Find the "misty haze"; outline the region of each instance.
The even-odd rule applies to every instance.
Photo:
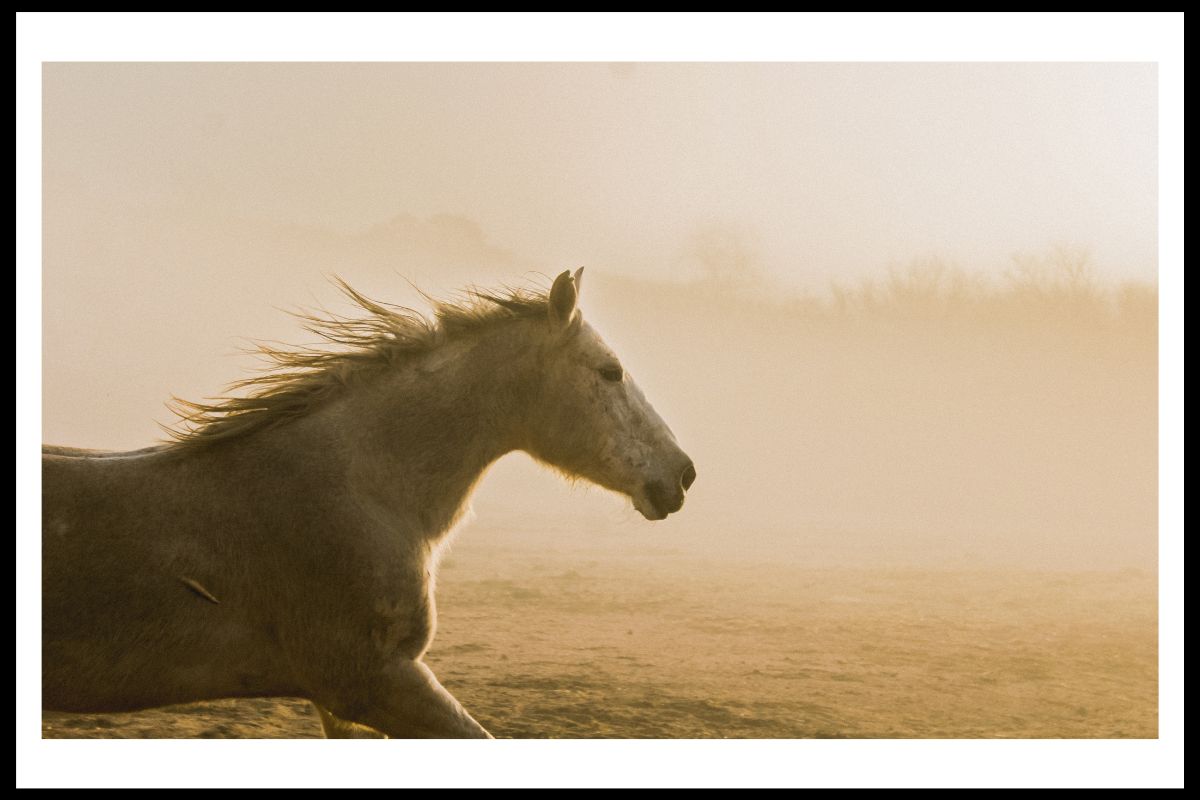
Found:
[[[698,476],[680,512],[650,523],[612,492],[560,477],[516,452],[486,472],[438,570],[438,633],[425,660],[449,690],[496,737],[1157,737],[1157,290],[1154,68],[1142,65],[324,65],[48,64],[44,71],[43,442],[118,451],[150,446],[179,426],[163,402],[212,398],[260,366],[244,349],[250,341],[314,343],[288,309],[352,313],[327,276],[337,274],[370,297],[418,309],[467,287],[548,286],[556,273],[587,265],[580,306],[688,452]],[[116,715],[44,714],[45,737],[321,737],[320,722],[304,700],[226,700]]]

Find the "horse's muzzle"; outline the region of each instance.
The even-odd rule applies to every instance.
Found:
[[[683,507],[686,493],[696,479],[696,471],[693,463],[689,459],[686,464],[678,473],[676,478],[669,483],[661,480],[647,481],[643,487],[643,492],[648,505],[648,509],[639,509],[648,520],[661,520]]]

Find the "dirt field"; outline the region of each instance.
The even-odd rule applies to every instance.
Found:
[[[883,569],[819,569],[804,565],[702,562],[649,544],[621,550],[610,540],[585,551],[539,551],[478,541],[456,548],[443,565],[439,589],[439,632],[427,660],[443,682],[495,736],[520,738],[1079,737],[1155,737],[1157,733],[1156,580],[1141,570],[1081,573]],[[293,699],[212,702],[122,715],[44,714],[43,735],[48,738],[97,737],[321,737],[320,723],[306,702]]]

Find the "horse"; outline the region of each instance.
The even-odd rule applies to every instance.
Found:
[[[292,696],[314,703],[328,738],[493,738],[439,682],[422,660],[435,634],[435,578],[438,555],[489,465],[508,452],[522,451],[572,478],[580,478],[625,496],[648,521],[661,520],[680,509],[697,472],[673,434],[577,306],[583,269],[558,275],[549,289],[472,290],[459,301],[433,301],[433,316],[369,299],[338,278],[334,280],[357,307],[353,316],[301,312],[306,328],[324,339],[320,347],[259,346],[270,367],[258,376],[233,384],[230,395],[207,403],[174,401],[181,420],[165,443],[128,453],[43,446],[43,708],[100,714],[222,698]]]

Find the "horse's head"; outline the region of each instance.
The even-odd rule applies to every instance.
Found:
[[[548,301],[545,344],[540,350],[540,379],[530,418],[526,451],[572,476],[580,476],[631,498],[635,508],[649,520],[660,520],[682,507],[686,491],[696,478],[696,468],[615,355],[590,325],[584,322],[577,306],[582,268],[573,275],[564,271],[554,282]]]

